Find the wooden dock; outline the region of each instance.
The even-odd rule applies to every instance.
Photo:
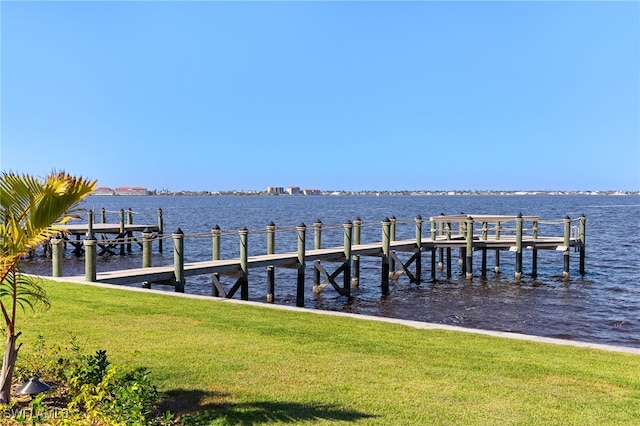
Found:
[[[481,252],[481,277],[486,277],[488,267],[487,252],[494,252],[494,271],[500,274],[500,252],[513,252],[515,256],[515,279],[522,277],[522,254],[524,250],[532,250],[532,276],[537,276],[537,250],[550,250],[563,253],[563,276],[569,277],[569,255],[571,248],[580,252],[580,273],[584,275],[585,234],[586,218],[582,215],[578,220],[578,226],[572,226],[570,217],[554,222],[542,221],[536,216],[472,215],[462,214],[450,216],[441,215],[429,217],[430,228],[427,235],[423,235],[423,219],[418,215],[414,221],[416,239],[395,240],[397,220],[385,218],[381,223],[382,239],[376,242],[360,243],[361,219],[343,224],[344,245],[326,248],[321,247],[322,223],[314,223],[314,249],[306,250],[307,227],[303,223],[296,227],[297,237],[297,252],[274,253],[276,226],[271,222],[267,228],[267,254],[248,256],[248,229],[238,231],[240,242],[240,257],[232,259],[220,259],[220,228],[212,229],[213,248],[212,261],[184,263],[184,249],[185,237],[180,228],[172,234],[174,256],[174,264],[170,266],[151,266],[150,253],[153,234],[147,234],[143,239],[143,268],[96,273],[95,263],[97,239],[87,238],[83,240],[87,260],[85,277],[70,278],[112,284],[142,284],[145,288],[155,284],[173,285],[177,291],[184,291],[187,276],[211,275],[213,296],[232,298],[240,290],[242,300],[248,300],[250,269],[267,268],[267,302],[273,302],[275,289],[274,268],[291,268],[297,270],[297,306],[304,306],[305,265],[314,263],[314,291],[319,292],[331,285],[339,294],[350,297],[351,287],[359,284],[361,257],[377,257],[381,259],[381,289],[383,294],[389,293],[389,280],[404,274],[414,283],[422,282],[422,258],[424,253],[430,253],[431,280],[436,280],[436,270],[446,270],[447,277],[452,277],[452,249],[459,249],[458,263],[466,279],[473,279],[474,252]],[[562,227],[563,235],[541,235],[540,226],[551,223]],[[234,277],[235,283],[225,288],[220,276]],[[404,261],[397,255],[402,252],[409,253],[411,258]],[[340,264],[334,271],[327,270],[327,264]],[[342,282],[336,281],[342,274]]]
[[[101,237],[98,245],[100,249],[99,256],[106,253],[115,254],[119,246],[119,254],[132,251],[132,244],[142,245],[141,241],[143,233],[155,233],[157,237],[162,237],[163,231],[163,218],[161,208],[157,211],[158,219],[156,224],[133,224],[133,210],[120,209],[118,223],[107,223],[105,208],[101,210],[101,223],[94,223],[94,213],[91,209],[87,212],[88,216],[86,223],[73,223],[56,226],[61,230],[61,237],[64,242],[73,246],[73,251],[78,257],[82,254],[84,246],[83,239],[90,235]],[[162,238],[158,238],[158,251],[163,252]],[[136,233],[140,235],[140,240],[136,237]]]

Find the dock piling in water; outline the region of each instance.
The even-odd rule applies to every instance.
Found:
[[[516,244],[515,248],[516,252],[515,267],[515,276],[516,280],[520,280],[522,276],[522,255],[523,257],[522,248],[523,224],[523,217],[521,212],[516,219]]]
[[[570,251],[571,222],[571,218],[567,215],[564,220],[564,265],[563,276],[568,279],[569,276]]]
[[[579,272],[583,277],[585,274],[585,258],[586,236],[586,217],[583,213],[579,218],[579,236],[580,244],[579,251],[580,249],[579,262]]]

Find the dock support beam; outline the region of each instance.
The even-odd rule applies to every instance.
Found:
[[[184,233],[179,227],[172,235],[173,239],[174,251],[173,255],[174,257],[174,263],[175,287],[175,292],[184,293],[185,286],[184,267]]]
[[[267,266],[267,294],[266,299],[267,303],[274,303],[275,287],[275,266]],[[267,224],[267,254],[275,254],[275,235],[276,225],[272,221]]]
[[[383,295],[389,294],[389,284],[390,262],[390,244],[391,222],[389,218],[385,218],[382,222],[382,261],[381,270],[382,268],[381,277],[381,291]]]
[[[296,307],[304,307],[304,290],[305,268],[305,255],[306,233],[306,225],[303,223],[299,223],[301,224],[297,227],[298,241],[297,248],[298,260],[297,277],[296,300]]]

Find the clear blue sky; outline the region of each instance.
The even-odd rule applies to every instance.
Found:
[[[640,190],[640,2],[21,2],[1,1],[1,168],[41,176],[54,169],[94,178],[103,186],[143,186],[150,189],[195,190],[264,189],[269,186],[357,190],[373,189]]]

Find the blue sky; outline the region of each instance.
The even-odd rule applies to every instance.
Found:
[[[1,168],[41,176],[54,169],[96,179],[104,186],[143,186],[150,189],[243,190],[292,185],[331,190],[467,189],[520,190],[640,190],[640,2],[23,2],[1,1]]]

